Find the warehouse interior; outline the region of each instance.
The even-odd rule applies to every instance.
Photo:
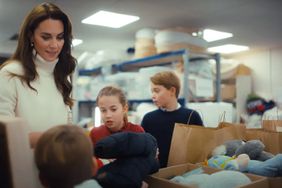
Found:
[[[246,147],[248,140],[255,140],[256,145],[245,150],[249,153],[254,148],[259,149],[265,159],[274,158],[278,161],[274,167],[268,168],[269,163],[257,163],[259,167],[267,167],[263,173],[274,172],[271,177],[260,173],[249,174],[243,173],[249,181],[240,187],[256,187],[277,188],[282,186],[281,168],[282,138],[282,81],[281,77],[282,65],[282,0],[152,0],[51,0],[47,1],[37,0],[0,0],[0,66],[10,58],[17,48],[19,31],[23,20],[33,7],[41,3],[50,2],[59,6],[70,18],[72,25],[73,38],[79,40],[79,45],[73,40],[71,52],[78,62],[72,78],[73,89],[71,95],[75,103],[68,112],[68,122],[79,126],[87,135],[91,135],[91,131],[103,126],[102,116],[96,100],[100,90],[108,85],[120,88],[125,94],[128,105],[126,109],[127,115],[120,118],[134,124],[142,126],[144,115],[161,109],[152,101],[151,76],[163,71],[172,71],[179,78],[181,87],[179,94],[177,106],[191,109],[199,115],[204,127],[193,126],[173,125],[175,133],[170,132],[171,142],[167,168],[160,168],[158,173],[147,173],[138,186],[142,184],[142,188],[166,187],[181,188],[191,186],[172,182],[167,178],[186,172],[215,174],[223,169],[217,170],[207,167],[208,159],[215,151],[215,147],[227,147],[227,140],[240,140],[235,147]],[[35,188],[42,187],[34,161],[34,149],[31,143],[31,134],[38,131],[28,131],[30,127],[22,117],[3,117],[1,108],[8,104],[1,102],[6,97],[0,97],[0,186],[11,188]],[[86,18],[101,10],[138,17],[134,22],[119,28],[85,24]],[[226,32],[228,37],[212,41],[204,37],[207,30]],[[213,49],[223,45],[225,50],[230,46],[240,45],[244,50],[235,52],[218,51]],[[101,166],[111,164],[115,159],[103,160]],[[48,98],[48,105],[52,104],[54,98]],[[157,146],[152,149],[159,156]],[[233,163],[235,155],[227,159]],[[199,184],[206,188],[202,183],[206,183],[200,178]],[[5,91],[14,89],[9,84]],[[228,181],[232,181],[233,175],[228,175]],[[236,162],[234,169],[240,169]],[[49,122],[56,118],[48,117]],[[223,187],[222,183],[214,187]],[[95,165],[102,161],[96,160]],[[0,83],[0,90],[4,90]],[[161,134],[168,134],[164,130]],[[125,156],[130,160],[132,156]],[[134,168],[138,171],[143,168]],[[39,133],[38,140],[43,131]]]

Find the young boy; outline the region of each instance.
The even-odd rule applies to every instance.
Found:
[[[37,167],[39,171],[39,177],[42,185],[47,188],[100,188],[101,186],[93,179],[91,179],[94,174],[96,167],[93,161],[93,149],[92,144],[90,140],[84,132],[82,128],[75,126],[65,125],[61,125],[52,128],[43,133],[43,134],[39,139],[37,144],[35,148],[35,162]]]
[[[171,143],[172,135],[174,128],[175,123],[180,123],[197,125],[204,126],[201,118],[197,112],[187,108],[181,106],[177,101],[180,89],[180,81],[176,74],[172,72],[168,71],[164,71],[156,74],[150,78],[151,84],[152,99],[155,104],[159,109],[153,111],[146,114],[143,119],[141,124],[145,131],[153,135],[157,139],[159,150],[159,159],[161,168],[167,166],[169,152]]]

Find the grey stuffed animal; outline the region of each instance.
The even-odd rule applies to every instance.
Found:
[[[264,161],[273,157],[274,155],[268,152],[264,151],[265,147],[265,145],[259,140],[251,140],[249,141],[248,141],[236,150],[235,155],[237,156],[244,153],[248,155],[250,155],[249,156],[251,160],[255,160]]]
[[[264,161],[273,157],[274,155],[268,152],[264,151],[265,147],[265,145],[259,140],[252,140],[245,142],[241,140],[231,140],[224,143],[224,144],[217,147],[213,150],[212,155],[212,156],[221,155],[226,155],[231,157],[235,155],[236,156],[237,156],[244,153],[248,155],[250,159],[255,160]]]
[[[231,140],[227,141],[223,144],[216,147],[212,152],[212,156],[222,155],[226,155],[231,157],[235,155],[236,150],[244,144],[245,142],[241,140]]]

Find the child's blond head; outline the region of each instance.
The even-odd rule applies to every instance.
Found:
[[[151,82],[156,85],[160,85],[166,88],[167,89],[171,89],[173,87],[175,88],[175,92],[176,98],[178,98],[180,90],[180,81],[178,77],[174,72],[170,71],[165,71],[157,73],[155,75],[150,78]]]
[[[68,188],[80,183],[85,180],[90,179],[93,175],[93,162],[92,158],[93,154],[93,147],[90,140],[84,132],[82,128],[72,125],[60,125],[50,129],[43,133],[35,147],[35,162],[37,167],[39,171],[41,182],[51,188]]]
[[[103,96],[116,96],[119,100],[123,107],[127,106],[127,101],[126,97],[124,93],[120,88],[112,86],[107,86],[103,88],[99,91],[99,92],[97,96],[96,101],[97,105],[99,103],[99,99]]]
[[[119,101],[124,109],[128,109],[128,104],[125,93],[119,88],[114,86],[107,86],[103,88],[99,91],[99,92],[96,99],[96,103],[99,107],[99,101],[101,97],[106,96],[112,96],[117,97]],[[124,113],[124,121],[127,122],[128,120],[127,113]]]

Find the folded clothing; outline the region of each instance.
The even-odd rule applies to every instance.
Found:
[[[147,133],[119,132],[107,137],[102,139],[96,143],[94,149],[96,156],[102,158],[115,159],[114,161],[107,164],[103,166],[99,169],[95,178],[101,186],[105,188],[109,187],[122,188],[128,187],[133,188],[140,188],[145,177],[150,174],[158,171],[159,167],[159,162],[156,157],[157,149],[157,141],[151,134]]]

